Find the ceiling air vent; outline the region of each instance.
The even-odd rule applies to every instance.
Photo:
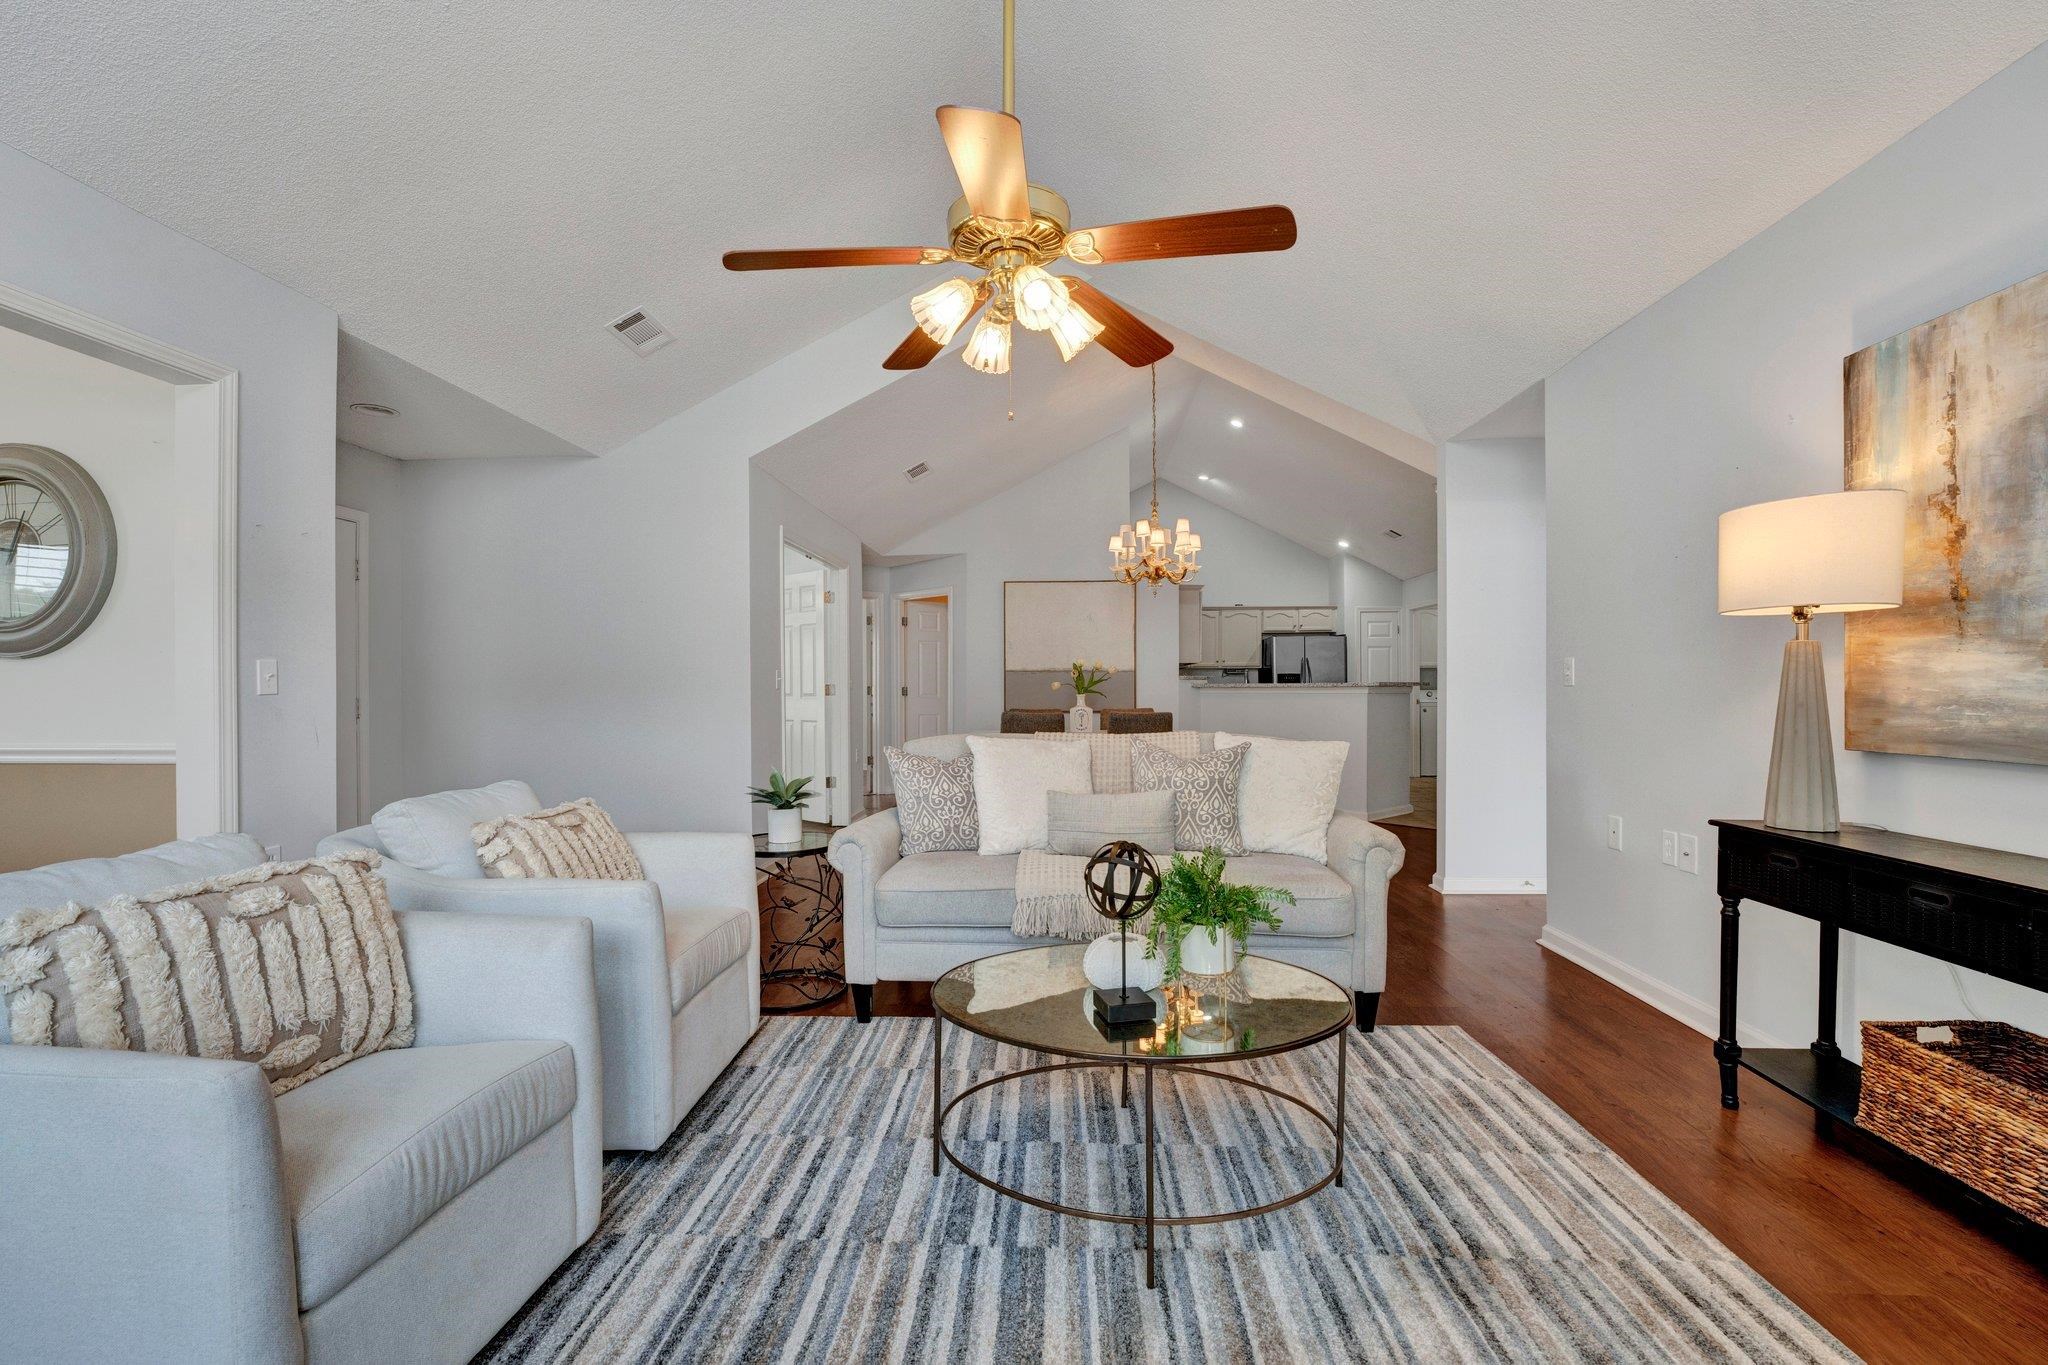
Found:
[[[638,355],[645,356],[673,341],[675,337],[643,310],[636,310],[610,323],[611,330],[631,349]]]
[[[907,481],[914,482],[926,475],[930,471],[927,463],[921,462],[903,471]]]
[[[1399,539],[1403,537],[1403,533],[1397,530],[1389,528],[1382,533],[1389,538]]]

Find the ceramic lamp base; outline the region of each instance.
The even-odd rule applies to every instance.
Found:
[[[1786,643],[1781,673],[1781,684],[1763,820],[1774,828],[1810,832],[1832,832],[1840,830],[1832,737],[1820,643],[1811,639],[1797,638]]]

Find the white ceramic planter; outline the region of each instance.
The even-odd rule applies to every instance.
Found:
[[[1083,971],[1092,986],[1107,991],[1116,991],[1123,980],[1122,973],[1127,970],[1129,986],[1133,991],[1149,991],[1160,986],[1163,979],[1163,961],[1158,958],[1145,958],[1145,937],[1132,933],[1111,933],[1099,937],[1092,941],[1084,954]]]
[[[1188,931],[1181,941],[1181,967],[1185,974],[1213,976],[1226,974],[1235,967],[1238,956],[1238,944],[1226,933],[1219,931],[1213,943],[1210,937],[1210,931],[1205,928],[1195,928]]]
[[[1085,696],[1066,712],[1065,728],[1068,733],[1087,733],[1099,730],[1100,719]]]
[[[802,840],[804,811],[800,808],[786,810],[770,808],[767,813],[768,837],[770,843],[778,845],[795,845]]]

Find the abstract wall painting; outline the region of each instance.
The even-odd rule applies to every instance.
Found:
[[[2048,764],[2048,274],[2042,274],[1852,355],[1845,360],[1845,488],[1898,487],[1909,493],[1903,606],[1846,616],[1846,744],[1856,750]]]

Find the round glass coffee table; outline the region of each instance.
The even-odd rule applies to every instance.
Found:
[[[1343,1179],[1346,1030],[1354,1018],[1352,995],[1335,982],[1313,971],[1249,954],[1242,960],[1240,997],[1228,1005],[1227,1018],[1209,1018],[1197,996],[1177,990],[1154,992],[1161,1005],[1155,1022],[1138,1030],[1106,1028],[1095,1023],[1090,985],[1082,971],[1084,944],[1020,949],[969,962],[944,973],[934,984],[932,1173],[940,1173],[942,1159],[986,1187],[1036,1207],[1077,1217],[1143,1226],[1147,1288],[1155,1287],[1156,1228],[1249,1218],[1291,1205]],[[945,1118],[964,1101],[983,1090],[1050,1073],[1110,1068],[1121,1072],[1121,1104],[1129,1107],[1131,1067],[1141,1071],[1145,1205],[1142,1213],[1085,1208],[1041,1198],[993,1179],[961,1159],[945,1141]],[[1212,1212],[1163,1214],[1157,1211],[1153,1073],[1163,1069],[1183,1077],[1244,1087],[1295,1105],[1330,1130],[1336,1145],[1329,1172],[1290,1195],[1254,1206]],[[1335,1038],[1336,1114],[1325,1114],[1303,1099],[1213,1064],[1249,1060],[1298,1050]],[[1028,1050],[1062,1059],[977,1081],[947,1101],[943,1085],[943,1031],[946,1024]]]

